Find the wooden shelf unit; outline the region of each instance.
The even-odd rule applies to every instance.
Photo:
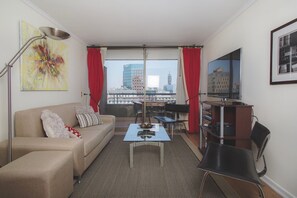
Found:
[[[217,102],[205,101],[200,103],[200,140],[199,149],[203,151],[207,145],[209,141],[219,142],[218,143],[231,145],[239,147],[247,148],[251,148],[250,136],[252,128],[252,105],[248,105],[240,102]]]

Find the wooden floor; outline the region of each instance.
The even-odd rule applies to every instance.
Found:
[[[259,197],[258,190],[254,185],[244,182],[243,182],[228,178],[225,178],[228,182],[236,191],[239,195],[240,197],[244,198],[248,198]],[[123,132],[127,131],[127,129],[130,123],[134,123],[135,119],[134,117],[117,117],[116,120],[116,132]],[[276,192],[263,182],[263,186],[262,186],[266,197],[273,198],[281,198],[281,196],[276,193]],[[197,134],[189,134],[188,136],[190,140],[194,143],[198,150],[199,135]],[[154,122],[154,120],[151,121]]]

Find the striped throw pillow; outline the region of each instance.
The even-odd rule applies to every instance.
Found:
[[[103,124],[102,119],[101,120],[100,116],[98,112],[94,113],[84,113],[76,114],[76,116],[78,120],[80,127],[80,128],[84,128],[90,126]]]

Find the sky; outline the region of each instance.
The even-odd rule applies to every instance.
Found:
[[[163,88],[164,85],[168,84],[167,81],[169,72],[172,76],[172,84],[176,86],[177,70],[177,60],[147,60],[146,67],[147,65],[147,75],[156,75],[160,76],[159,78],[160,84],[159,88]],[[123,65],[128,64],[143,64],[143,61],[139,60],[106,60],[104,65],[107,67],[107,88],[108,90],[112,88],[119,88],[122,86],[123,80]]]

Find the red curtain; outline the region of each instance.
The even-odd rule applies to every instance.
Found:
[[[90,93],[90,106],[92,106],[95,112],[99,112],[98,105],[98,104],[101,98],[104,81],[102,57],[101,55],[100,48],[88,48],[88,54],[87,58],[88,68],[88,78]]]
[[[189,116],[188,121],[189,119],[189,132],[192,133],[198,133],[199,131],[199,95],[200,73],[200,57],[201,49],[199,48],[184,48],[183,51],[184,72],[184,76],[186,84],[186,87],[188,95],[188,100],[190,107]]]

